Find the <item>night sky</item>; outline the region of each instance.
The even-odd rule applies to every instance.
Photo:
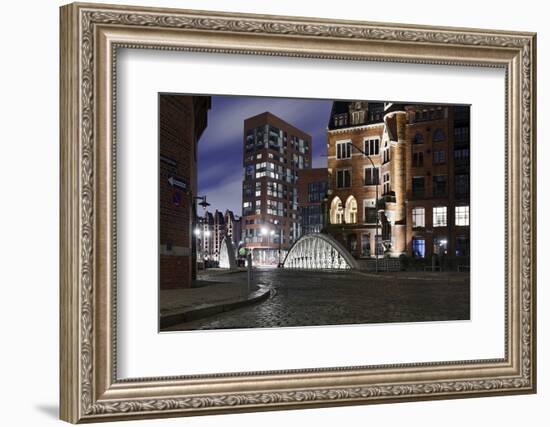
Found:
[[[208,114],[208,126],[199,140],[198,149],[198,181],[199,195],[207,195],[207,201],[212,205],[207,209],[212,212],[217,209],[223,212],[228,208],[240,217],[242,212],[243,148],[243,128],[245,119],[268,111],[294,126],[311,135],[313,144],[313,167],[327,167],[326,150],[326,130],[333,101],[325,100],[311,100],[279,98],[233,96],[212,96],[212,107]]]

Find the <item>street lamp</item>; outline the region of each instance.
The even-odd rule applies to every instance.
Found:
[[[204,267],[205,265],[205,254],[203,250],[202,249],[202,237],[208,237],[212,234],[210,230],[202,230],[198,227],[194,229],[194,233],[196,237],[200,243],[200,248],[199,253],[200,257],[198,257],[202,260]]]
[[[270,229],[267,227],[262,227],[260,230],[260,234],[262,237],[262,244],[263,242],[263,236],[267,236],[267,242],[268,246],[270,244],[270,240],[269,236],[274,237],[276,232],[274,229]],[[280,242],[279,244],[279,250],[278,259],[278,263],[280,263]]]
[[[378,235],[380,218],[378,210],[378,201],[379,193],[378,189],[379,183],[379,173],[377,172],[375,176],[375,189],[376,193],[375,198],[376,220],[375,248],[375,261],[376,259],[375,270],[378,274]],[[369,161],[373,169],[377,169],[373,161],[370,157],[370,155],[363,150],[352,143],[348,141],[348,145],[354,148],[358,151],[362,153]]]
[[[195,202],[195,204],[197,200],[201,200],[202,201],[198,204],[205,209],[211,204],[206,201],[206,195],[202,196],[194,196],[193,199]]]
[[[193,243],[193,255],[196,256],[196,240],[200,238],[201,232],[200,228],[197,226],[198,220],[197,207],[197,200],[200,200],[200,203],[198,203],[204,210],[210,205],[206,200],[206,195],[202,196],[192,196],[193,204],[193,215],[195,230],[194,228],[194,233],[196,237],[195,241]],[[204,252],[201,250],[203,265],[205,261],[204,258]]]

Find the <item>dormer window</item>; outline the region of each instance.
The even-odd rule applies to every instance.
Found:
[[[354,124],[355,125],[364,123],[365,113],[364,111],[356,111],[352,112],[352,124]]]

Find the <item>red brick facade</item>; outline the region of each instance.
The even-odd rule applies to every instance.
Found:
[[[181,287],[190,287],[195,269],[194,252],[194,240],[192,229],[194,214],[193,198],[196,194],[197,180],[196,158],[197,154],[197,143],[207,123],[207,112],[210,107],[210,97],[201,97],[161,94],[159,98],[159,244],[159,276],[161,289]]]
[[[337,112],[334,107],[328,133],[328,149],[330,232],[357,257],[370,257],[374,255],[375,236],[379,235],[391,249],[386,253],[396,257],[403,254],[428,258],[433,254],[465,258],[469,256],[469,108],[440,105],[386,105],[379,103],[339,103]],[[372,166],[379,170],[377,179],[367,182],[367,173]],[[337,147],[348,142],[370,153],[368,157],[355,148]],[[433,220],[434,208],[440,211],[441,224]],[[456,220],[455,210],[466,216],[463,221]],[[372,140],[377,141],[373,146],[368,143]],[[360,112],[362,116],[352,116]]]

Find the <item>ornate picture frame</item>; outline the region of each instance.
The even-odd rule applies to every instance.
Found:
[[[536,129],[536,35],[532,33],[344,21],[75,3],[61,7],[60,120],[61,151],[60,286],[60,353],[61,419],[73,423],[282,409],[531,393],[536,392],[536,185],[535,181]],[[505,223],[506,245],[505,296],[505,357],[501,359],[332,368],[152,378],[121,379],[117,377],[116,291],[117,245],[116,222],[116,61],[118,48],[165,50],[423,64],[465,65],[502,68],[505,72],[506,202]]]

